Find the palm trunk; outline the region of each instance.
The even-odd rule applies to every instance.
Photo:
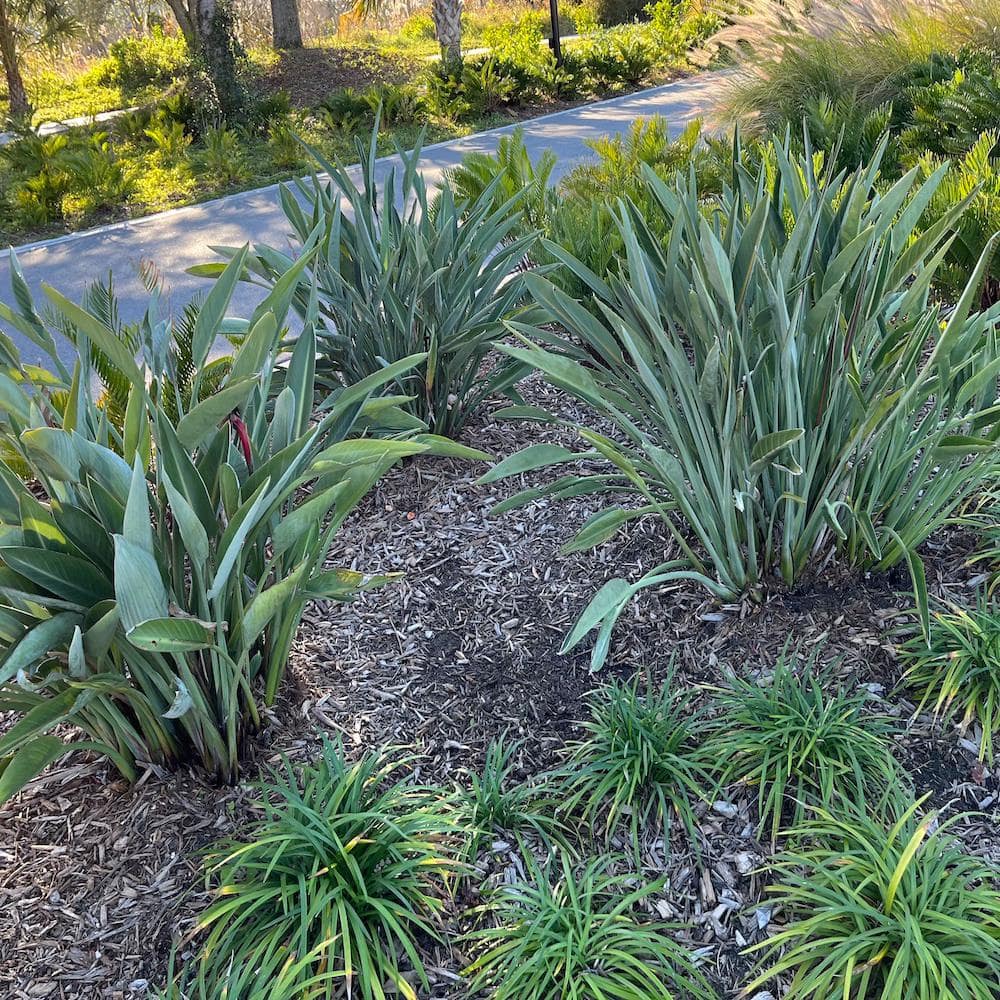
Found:
[[[273,34],[273,45],[275,49],[289,49],[302,48],[303,42],[297,0],[270,0]]]
[[[0,0],[0,56],[5,74],[9,99],[9,115],[13,120],[29,118],[31,109],[17,60],[12,17],[8,9],[7,0]]]
[[[442,59],[446,62],[451,63],[460,61],[462,57],[461,46],[461,26],[462,0],[432,0],[432,12],[437,38],[441,48]]]

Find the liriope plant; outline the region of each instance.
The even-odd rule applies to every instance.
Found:
[[[879,159],[851,174],[818,169],[807,140],[804,155],[775,140],[758,168],[737,153],[732,184],[714,202],[702,203],[695,179],[667,184],[647,170],[651,222],[629,202],[620,202],[617,223],[626,250],[619,272],[605,281],[556,247],[550,248],[590,289],[596,304],[586,309],[541,275],[526,278],[534,298],[570,336],[556,335],[551,327],[510,323],[525,343],[499,347],[587,405],[615,429],[611,435],[580,428],[586,451],[536,444],[504,460],[482,479],[487,483],[547,466],[604,460],[606,468],[591,474],[569,473],[502,502],[504,511],[546,495],[603,494],[610,505],[588,521],[566,549],[582,549],[606,540],[626,521],[649,514],[663,519],[678,553],[637,580],[613,579],[600,590],[565,642],[570,649],[595,627],[594,667],[604,662],[616,617],[638,591],[684,577],[698,581],[722,601],[761,594],[767,578],[778,573],[789,585],[832,554],[867,569],[881,570],[908,561],[926,624],[926,593],[917,549],[983,482],[995,465],[997,446],[998,309],[972,313],[994,244],[990,241],[954,308],[947,315],[927,295],[966,202],[960,202],[921,232],[917,225],[946,172],[944,166],[922,181],[915,169],[885,190],[878,185]],[[535,408],[514,407],[506,415],[556,423],[556,418]]]
[[[387,579],[326,565],[338,528],[379,477],[401,457],[438,448],[457,454],[471,451],[418,433],[402,438],[354,438],[395,404],[378,396],[384,386],[422,361],[423,354],[405,358],[321,401],[319,419],[314,419],[316,341],[314,329],[305,327],[280,369],[276,369],[291,280],[279,284],[244,324],[223,321],[245,259],[244,249],[224,272],[201,305],[192,335],[193,380],[187,397],[176,391],[171,412],[157,396],[171,380],[161,335],[147,344],[139,358],[96,316],[46,288],[51,303],[77,331],[78,356],[68,372],[15,267],[16,306],[0,315],[52,354],[54,373],[23,364],[9,339],[0,380],[0,439],[17,467],[0,460],[0,708],[21,716],[0,738],[0,801],[71,748],[50,731],[68,722],[88,737],[81,745],[106,754],[125,777],[134,778],[138,761],[165,765],[196,761],[222,781],[236,779],[242,745],[278,692],[303,606],[310,600],[347,600]],[[120,428],[95,396],[90,343],[122,374],[129,386]],[[209,354],[223,329],[241,330],[231,364],[213,393],[201,398]]]

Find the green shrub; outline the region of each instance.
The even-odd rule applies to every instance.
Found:
[[[519,748],[518,744],[497,740],[488,745],[484,766],[478,771],[466,771],[466,785],[459,786],[456,792],[456,805],[464,827],[469,832],[464,856],[469,861],[474,861],[486,845],[497,836],[532,834],[549,846],[556,842],[564,843],[564,831],[554,814],[556,803],[545,783],[528,784],[516,781],[514,757]]]
[[[582,872],[575,872],[565,854],[559,863],[542,869],[529,859],[528,880],[500,887],[480,912],[495,925],[468,934],[469,940],[481,953],[466,971],[472,995],[488,990],[493,1000],[551,1000],[555,998],[613,997],[617,1000],[648,1000],[651,996],[665,1000],[707,1000],[713,993],[689,955],[669,936],[674,927],[641,915],[665,889],[665,880],[644,883],[632,876],[611,874],[609,859],[591,861]]]
[[[306,154],[294,128],[292,124],[286,121],[276,121],[268,128],[267,147],[272,161],[276,167],[290,170],[306,166]]]
[[[222,331],[222,318],[248,255],[242,251],[204,299],[192,331],[190,405],[175,396],[172,414],[164,405],[164,392],[176,383],[175,354],[164,353],[172,328],[157,316],[157,294],[141,327],[140,361],[99,314],[74,305],[51,289],[46,293],[79,344],[93,345],[130,385],[120,430],[94,395],[95,370],[90,352],[85,350],[70,373],[60,359],[53,332],[40,320],[13,259],[14,308],[0,304],[0,319],[47,352],[55,376],[24,365],[9,339],[0,340],[1,390],[0,440],[33,480],[29,489],[6,462],[0,464],[0,597],[0,710],[17,712],[21,718],[0,738],[1,798],[8,797],[50,761],[76,746],[104,752],[127,778],[135,778],[135,760],[168,766],[196,762],[223,781],[235,780],[241,748],[276,695],[303,607],[311,599],[349,600],[358,590],[385,582],[324,565],[339,525],[384,471],[402,456],[432,447],[419,441],[346,441],[351,429],[365,426],[369,396],[423,358],[407,358],[331,398],[320,422],[312,422],[315,340],[311,326],[300,336],[278,390],[273,369],[288,300],[280,289],[265,299],[248,324],[226,326],[246,334],[214,393],[202,399],[201,384],[212,377],[207,355]],[[66,722],[90,737],[83,743],[65,744],[49,731]]]
[[[115,154],[105,133],[96,133],[86,145],[68,151],[63,160],[63,167],[67,180],[61,208],[62,214],[67,217],[76,216],[86,217],[97,211],[119,209],[128,202],[135,190],[136,179],[129,165]]]
[[[410,974],[427,990],[429,982],[418,952],[420,939],[439,940],[435,919],[444,908],[449,878],[462,871],[453,851],[460,833],[439,790],[414,784],[405,775],[412,761],[373,751],[350,765],[341,748],[326,741],[321,759],[296,775],[289,763],[260,788],[263,816],[243,837],[220,844],[208,855],[207,870],[217,885],[215,902],[201,915],[198,927],[208,932],[197,957],[175,981],[168,996],[215,1000],[225,998],[334,997],[346,989],[364,1000],[384,1000],[388,991],[416,1000]],[[281,989],[269,981],[278,976]]]
[[[923,221],[924,226],[933,226],[939,219],[952,213],[956,205],[968,203],[955,225],[955,237],[934,283],[943,296],[953,301],[960,295],[978,259],[1000,228],[1000,160],[994,158],[999,132],[987,132],[982,135],[965,155],[949,162],[949,167],[927,208]],[[991,253],[977,288],[981,309],[1000,301],[1000,259]],[[942,166],[942,161],[927,154],[921,158],[917,166],[922,176],[927,177]]]
[[[483,35],[483,47],[490,49],[492,55],[504,61],[525,65],[531,65],[540,61],[544,53],[542,21],[533,10],[519,15],[513,22],[492,24]]]
[[[585,57],[572,49],[563,49],[563,56],[561,64],[557,64],[555,57],[552,53],[545,53],[535,69],[535,81],[539,94],[560,100],[574,100],[583,97],[587,91],[586,64]]]
[[[646,8],[650,18],[650,26],[658,47],[660,60],[680,57],[690,49],[708,39],[724,25],[722,13],[715,9],[718,5],[697,0],[659,0]]]
[[[376,114],[380,116],[381,123],[388,127],[423,123],[427,116],[427,108],[425,99],[418,89],[410,84],[381,83],[372,85],[363,92],[363,96],[371,111],[373,121]]]
[[[158,114],[144,131],[146,137],[152,145],[161,163],[166,166],[173,166],[185,161],[192,138],[181,122]]]
[[[13,180],[10,191],[16,218],[26,225],[45,225],[62,217],[62,200],[72,181],[66,170],[66,161],[70,153],[80,148],[80,143],[66,134],[58,134],[44,138],[30,131],[0,148],[0,157],[10,169]]]
[[[595,0],[594,7],[598,23],[603,26],[610,26],[623,24],[641,19],[645,16],[648,0]]]
[[[1000,977],[1000,895],[996,890],[996,872],[964,853],[933,814],[917,820],[918,803],[910,806],[890,828],[861,809],[842,804],[835,815],[824,811],[800,828],[795,849],[784,855],[775,866],[782,879],[769,889],[774,904],[789,923],[750,950],[763,953],[764,967],[745,988],[749,995],[776,976],[792,977],[783,995],[789,1000],[811,1000],[818,997],[863,997],[872,1000],[938,1000],[945,997],[993,1000]]]
[[[893,731],[888,719],[870,714],[867,710],[868,691],[860,687],[850,693],[836,680],[837,664],[818,667],[818,650],[812,653],[796,675],[787,651],[779,657],[769,678],[754,679],[732,676],[718,698],[719,713],[708,754],[719,763],[722,783],[738,782],[756,787],[760,833],[767,832],[776,841],[786,809],[791,809],[792,823],[799,823],[808,804],[833,809],[842,798],[870,809],[902,780],[888,741]]]
[[[639,85],[656,63],[656,51],[652,40],[647,34],[627,29],[607,30],[593,37],[587,44],[584,55],[588,79],[600,90],[608,91]]]
[[[370,103],[365,95],[350,87],[346,87],[333,92],[317,107],[316,112],[320,122],[333,132],[352,132],[365,128],[370,128],[370,124],[373,119],[373,111]]]
[[[176,82],[186,69],[188,58],[187,49],[182,35],[166,35],[159,26],[154,26],[150,35],[125,37],[110,44],[108,57],[95,70],[96,81],[107,85],[117,85],[127,92],[135,93],[154,86],[161,87]]]
[[[713,759],[706,751],[702,714],[695,709],[692,694],[676,688],[673,671],[658,689],[648,682],[641,688],[638,677],[627,683],[615,681],[595,692],[590,701],[590,719],[582,724],[586,737],[569,745],[567,761],[561,772],[565,780],[563,808],[567,814],[578,812],[593,831],[599,820],[608,841],[627,825],[635,853],[639,852],[640,838],[649,824],[656,823],[665,842],[669,843],[673,821],[678,819],[688,837],[696,841],[695,806],[699,800],[709,799],[716,784],[713,775]]]
[[[430,13],[420,10],[409,16],[400,29],[400,37],[410,41],[434,41],[436,37],[436,31],[433,18]]]
[[[601,278],[606,278],[624,253],[624,242],[614,218],[614,205],[618,198],[627,198],[655,225],[656,214],[644,178],[644,167],[651,167],[663,181],[694,170],[701,196],[719,194],[732,168],[732,147],[727,141],[704,135],[702,122],[694,119],[672,140],[667,121],[658,115],[648,119],[636,119],[626,133],[589,142],[598,160],[581,164],[569,172],[560,182],[560,196],[552,198],[545,234],[550,241]],[[593,299],[586,284],[573,269],[563,266],[550,275],[550,281],[591,308]],[[542,263],[555,263],[560,257],[544,249],[538,256]]]
[[[724,182],[730,179],[732,168],[732,148],[727,142],[705,135],[702,119],[694,119],[672,138],[669,123],[660,115],[649,118],[636,118],[627,131],[587,142],[598,159],[578,165],[563,178],[561,185],[563,193],[588,205],[601,201],[610,202],[624,197],[636,203],[649,202],[648,186],[644,176],[644,167],[651,167],[661,179],[666,180],[693,170],[697,179],[699,195],[703,198],[721,193]]]
[[[652,513],[661,518],[679,552],[637,581],[609,580],[588,606],[564,645],[572,649],[592,628],[600,629],[593,663],[600,665],[616,618],[638,590],[678,579],[695,579],[722,600],[757,594],[775,570],[791,585],[824,555],[835,551],[850,564],[880,571],[907,560],[926,620],[926,594],[917,547],[981,486],[995,461],[997,332],[992,314],[970,314],[993,247],[989,244],[947,321],[927,294],[940,264],[940,250],[959,214],[954,210],[914,240],[918,219],[944,173],[917,184],[912,173],[883,193],[877,188],[878,160],[851,175],[814,174],[813,158],[774,143],[759,169],[742,150],[733,182],[704,214],[696,184],[679,177],[669,186],[646,169],[652,218],[625,206],[617,222],[627,252],[619,273],[605,281],[549,243],[545,245],[587,285],[599,308],[589,312],[543,277],[525,277],[534,299],[573,339],[536,325],[513,328],[550,347],[497,345],[515,360],[532,365],[615,427],[618,439],[581,429],[588,451],[533,446],[507,459],[484,477],[486,482],[551,464],[605,458],[611,468],[592,474],[568,475],[504,502],[504,509],[569,490],[605,493],[614,503],[589,520],[572,546],[600,543],[629,520]],[[623,510],[625,496],[640,504]]]
[[[291,188],[282,190],[281,202],[295,237],[307,251],[318,242],[323,251],[310,255],[294,289],[292,304],[308,324],[316,323],[323,373],[335,386],[350,385],[415,352],[426,353],[426,359],[393,379],[393,389],[407,399],[402,404],[417,424],[425,423],[437,433],[455,437],[491,394],[508,388],[523,372],[522,365],[488,360],[493,341],[504,335],[504,322],[519,313],[525,296],[522,275],[510,272],[532,247],[533,234],[513,238],[520,224],[517,202],[495,207],[492,187],[471,204],[461,203],[446,185],[430,210],[427,187],[418,169],[420,150],[404,155],[401,178],[392,170],[382,183],[376,177],[375,135],[368,153],[359,145],[363,170],[360,189],[345,170],[313,155],[330,180],[329,184],[298,184],[305,208]],[[250,272],[272,288],[292,266],[291,258],[265,247],[255,249]],[[340,210],[343,199],[350,210]]]
[[[950,720],[957,720],[963,731],[976,721],[983,728],[979,756],[993,762],[993,740],[1000,730],[1000,612],[988,596],[983,595],[975,608],[950,607],[936,612],[931,617],[929,638],[917,634],[900,648],[900,653],[905,669],[902,682],[916,691],[920,698],[917,711],[931,707],[937,716]]]

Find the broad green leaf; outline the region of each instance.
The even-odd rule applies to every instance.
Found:
[[[485,473],[477,480],[477,484],[488,484],[514,475],[518,475],[555,464],[578,461],[586,456],[557,445],[545,444],[538,444],[529,446],[501,461]]]
[[[192,618],[171,617],[143,621],[127,632],[127,638],[132,645],[149,652],[176,653],[190,652],[211,647],[214,642],[215,624],[205,623]]]
[[[16,751],[3,765],[0,771],[0,805],[7,801],[41,773],[49,765],[72,750],[72,746],[53,736],[39,736]]]
[[[19,641],[10,648],[0,663],[0,684],[5,683],[17,675],[19,671],[24,671],[30,675],[39,662],[50,653],[64,651],[72,638],[81,619],[79,614],[72,612],[62,612],[40,622],[24,634]]]
[[[52,594],[71,603],[86,607],[114,597],[114,589],[110,580],[89,561],[61,552],[22,546],[9,546],[0,548],[0,559],[12,569]]]
[[[617,616],[623,605],[633,596],[633,587],[627,580],[616,578],[606,582],[595,595],[589,603],[564,642],[561,651],[566,652],[573,648],[592,630],[599,627],[609,615]]]
[[[152,554],[121,535],[115,535],[115,596],[122,626],[127,634],[143,622],[168,617],[168,597],[162,581],[157,563]]]
[[[180,444],[189,452],[196,450],[212,432],[216,430],[222,421],[245,404],[256,383],[255,379],[250,378],[242,381],[229,383],[220,390],[199,403],[183,416],[177,425],[176,432]]]

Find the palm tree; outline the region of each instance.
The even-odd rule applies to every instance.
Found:
[[[79,29],[78,23],[62,0],[0,0],[0,56],[6,80],[9,103],[9,116],[16,120],[29,118],[31,109],[20,68],[20,54],[26,46],[53,48],[74,35]]]
[[[442,59],[447,62],[455,62],[460,61],[462,56],[461,45],[461,19],[463,4],[463,0],[432,0],[432,16],[434,21],[436,36],[441,48]]]

